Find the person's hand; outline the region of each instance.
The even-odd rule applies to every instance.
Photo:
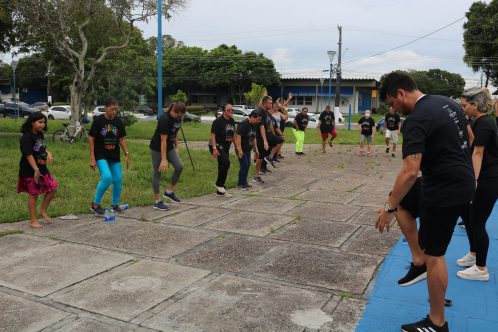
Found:
[[[160,173],[162,173],[166,171],[168,167],[168,161],[166,160],[162,160],[160,164],[158,169]]]
[[[41,175],[41,174],[38,168],[34,170],[34,179],[35,183],[38,183],[39,179],[39,178]]]
[[[267,141],[265,141],[264,144],[264,149],[267,150],[269,149],[269,146]]]
[[[241,159],[242,158],[244,154],[242,150],[238,150],[237,153],[239,159]]]
[[[379,215],[377,219],[375,224],[375,228],[381,233],[383,233],[385,227],[388,232],[389,232],[389,230],[390,224],[394,215],[393,213],[389,213],[385,212],[383,208],[378,208],[374,210]]]
[[[54,159],[51,153],[49,152],[47,152],[47,163],[50,165],[52,165],[54,161]]]
[[[213,149],[213,153],[212,154],[214,159],[217,159],[219,155],[219,153],[217,149]]]
[[[268,94],[268,90],[267,92],[266,88],[263,94],[263,96],[267,96]]]
[[[294,97],[293,96],[292,92],[289,92],[288,96],[288,100],[290,100]]]
[[[96,163],[95,159],[91,159],[90,162],[89,166],[91,166],[89,167],[95,171],[96,167]]]
[[[129,154],[126,154],[125,160],[126,164],[126,169],[129,169],[129,162],[130,162],[129,158]]]

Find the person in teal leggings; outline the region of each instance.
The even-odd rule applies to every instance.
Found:
[[[113,188],[112,193],[112,208],[115,212],[122,213],[119,202],[122,186],[122,176],[120,156],[120,146],[125,152],[127,168],[129,163],[129,155],[125,140],[126,132],[122,120],[117,116],[118,107],[118,103],[116,99],[110,97],[105,100],[105,113],[93,119],[89,135],[90,159],[90,167],[94,170],[98,168],[101,178],[97,186],[96,192],[91,207],[94,212],[101,215],[106,212],[101,205],[102,198],[109,187],[112,183]]]

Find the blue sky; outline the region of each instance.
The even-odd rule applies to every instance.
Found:
[[[236,45],[243,50],[260,52],[273,59],[278,71],[285,74],[318,74],[329,67],[327,50],[337,50],[338,34],[337,24],[343,26],[343,77],[379,77],[384,73],[397,69],[421,69],[439,68],[461,74],[467,81],[469,87],[479,83],[480,73],[475,73],[463,63],[463,27],[464,19],[422,40],[382,55],[351,63],[347,62],[375,54],[406,43],[464,17],[474,0],[420,0],[416,1],[384,0],[371,1],[363,0],[318,0],[296,1],[274,0],[270,1],[256,0],[249,1],[233,0],[189,0],[187,8],[175,14],[172,20],[163,22],[163,34],[169,34],[187,44],[210,49],[222,44]],[[152,19],[148,24],[139,25],[147,37],[157,34],[157,20]]]

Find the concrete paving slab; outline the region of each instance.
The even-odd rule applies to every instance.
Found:
[[[360,255],[328,249],[302,245],[292,245],[255,272],[256,275],[271,278],[285,280],[290,282],[312,286],[322,287],[327,289],[351,292],[355,294],[363,294],[376,269],[382,258],[380,257],[365,255]]]
[[[320,189],[336,191],[350,191],[356,190],[360,188],[366,184],[375,180],[368,177],[347,175],[343,175],[340,179],[322,179],[313,183],[308,187],[311,189]]]
[[[61,332],[92,332],[96,331],[101,332],[123,332],[132,331],[137,327],[132,325],[128,327],[123,327],[109,324],[92,319],[88,318],[79,318],[72,322],[54,331]]]
[[[317,326],[316,313],[321,313],[323,325],[332,318],[319,310],[331,295],[315,292],[230,276],[221,276],[200,288],[143,323],[147,327],[168,331],[303,331],[304,327]]]
[[[14,234],[11,235],[0,237],[0,262],[5,262],[8,260],[16,259],[22,257],[35,253],[40,249],[49,246],[57,244],[58,242],[49,239],[38,237],[22,234]]]
[[[162,302],[183,288],[211,273],[210,272],[197,269],[159,262],[142,260],[127,267],[94,279],[65,294],[55,296],[56,301],[64,303],[83,309],[126,321],[130,320],[141,313]]]
[[[336,309],[332,315],[333,321],[326,323],[323,327],[323,331],[340,332],[347,332],[354,331],[359,321],[364,310],[366,305],[366,300],[361,299],[349,298],[345,297],[338,305]]]
[[[206,228],[229,232],[239,233],[257,236],[265,236],[275,231],[276,229],[285,225],[292,221],[294,217],[289,216],[269,214],[250,212],[246,212],[236,212],[221,218],[207,226]]]
[[[212,207],[219,206],[227,203],[234,202],[241,199],[247,196],[234,194],[230,197],[220,197],[213,193],[214,194],[210,194],[202,196],[186,199],[182,201],[182,203]]]
[[[355,214],[360,208],[348,205],[343,205],[339,204],[329,203],[313,202],[309,201],[298,207],[287,212],[289,214],[296,216],[325,220],[332,221],[345,221]]]
[[[378,218],[378,214],[375,212],[373,207],[363,207],[357,215],[351,222],[351,223],[356,224],[366,225],[370,226],[374,226],[375,224],[376,219]]]
[[[374,255],[386,256],[389,252],[399,239],[402,234],[399,228],[395,227],[391,227],[390,232],[385,232],[381,234],[373,227],[370,226],[365,228],[357,238],[352,241],[347,250],[349,252],[368,253]]]
[[[283,213],[303,203],[301,201],[293,200],[276,198],[270,197],[247,197],[232,203],[228,203],[223,205],[224,208],[228,208],[249,211],[267,212],[274,213]]]
[[[233,236],[223,238],[219,238],[187,255],[177,259],[178,263],[191,266],[213,271],[226,271],[236,273],[241,272],[281,245],[282,243],[278,241],[261,238]]]
[[[302,219],[294,222],[277,231],[276,233],[271,235],[271,238],[290,241],[301,242],[325,246],[338,247],[346,241],[359,227],[348,223],[338,222],[331,223],[313,219]]]
[[[311,189],[303,192],[296,196],[296,198],[306,200],[318,202],[324,202],[340,204],[346,204],[359,196],[360,194],[353,192],[336,191],[332,190],[315,189]]]
[[[170,210],[166,211],[155,209],[151,206],[137,207],[125,210],[123,214],[118,215],[118,219],[124,218],[128,218],[135,219],[142,221],[152,221],[161,218],[192,208],[191,206],[183,204],[167,204]]]
[[[45,296],[56,291],[128,261],[133,258],[130,256],[84,246],[69,244],[59,244],[39,249],[37,252],[25,257],[8,261],[4,263],[0,263],[0,285],[39,296]]]
[[[44,328],[52,325],[71,314],[48,306],[4,293],[0,293],[0,331],[5,332],[32,331],[38,331]]]
[[[220,208],[200,207],[191,209],[187,210],[174,215],[169,216],[160,220],[161,223],[175,224],[184,226],[195,227],[208,222],[219,218],[233,212],[230,210],[225,210]]]
[[[208,230],[194,229],[166,225],[158,223],[131,221],[126,221],[122,219],[114,224],[99,224],[91,225],[85,228],[79,228],[70,233],[65,234],[62,238],[73,242],[82,243],[100,247],[113,249],[130,253],[153,257],[168,258],[184,251],[192,248],[217,236],[217,233]]]
[[[354,205],[373,207],[372,208],[384,207],[383,206],[383,205],[387,197],[388,197],[389,191],[388,191],[381,195],[368,193],[366,193],[362,194],[355,199],[355,200],[350,203]]]
[[[57,218],[53,218],[53,224],[48,224],[44,223],[44,227],[40,229],[34,229],[30,227],[28,222],[22,224],[21,230],[22,228],[23,233],[28,234],[48,236],[53,238],[57,238],[63,234],[79,227],[84,227],[94,223],[103,222],[103,216],[99,216],[91,214],[84,215],[78,216],[78,220],[61,220]]]
[[[258,195],[270,197],[279,197],[286,198],[294,196],[306,190],[306,187],[298,186],[291,184],[284,184],[282,185],[263,187],[257,192]]]

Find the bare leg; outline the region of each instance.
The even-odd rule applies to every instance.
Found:
[[[36,214],[36,206],[38,195],[28,195],[28,209],[30,217],[30,226],[33,228],[42,228],[43,226],[38,222]]]
[[[322,152],[325,153],[326,153],[326,138],[324,141],[322,138]]]
[[[444,256],[437,257],[428,255],[425,255],[425,262],[427,266],[427,283],[429,291],[430,305],[430,318],[433,323],[438,326],[444,325],[445,321],[444,311],[445,295],[448,283],[448,276],[446,264]]]
[[[396,146],[398,145],[393,143],[393,147],[392,152],[394,153],[396,150]]]
[[[48,216],[46,212],[47,212],[50,202],[52,201],[55,195],[56,191],[57,190],[55,190],[51,192],[45,195],[45,196],[40,209],[39,214],[41,216],[44,218],[45,222],[50,223],[52,223],[52,219]]]
[[[168,183],[167,190],[170,192],[174,192],[174,190],[176,186],[177,185],[169,184]]]
[[[399,226],[403,234],[406,238],[411,252],[413,264],[416,266],[420,266],[424,264],[424,254],[418,243],[418,231],[416,221],[411,214],[400,206],[398,206],[397,211],[395,215]]]
[[[255,176],[260,176],[260,172],[262,163],[262,159],[260,159],[258,158],[255,165]]]

